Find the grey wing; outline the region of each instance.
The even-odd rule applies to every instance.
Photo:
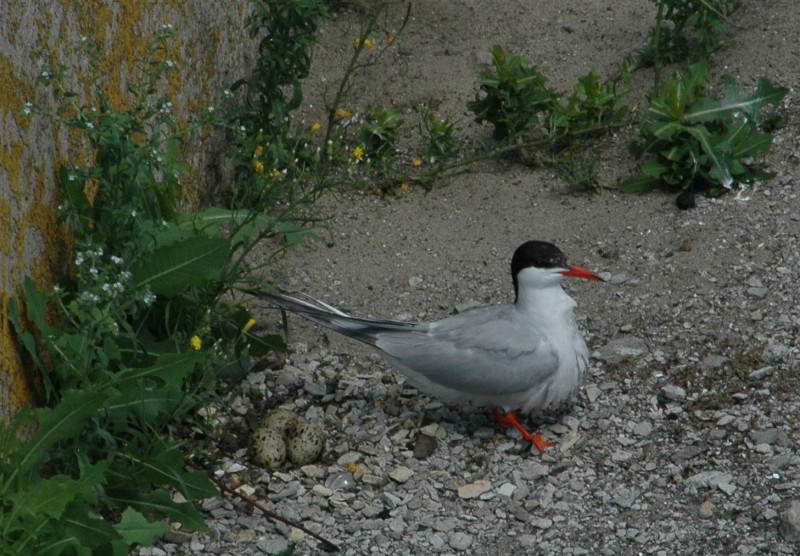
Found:
[[[498,306],[473,310],[430,324],[427,331],[410,334],[382,332],[378,337],[375,345],[386,353],[402,366],[441,386],[472,394],[507,394],[525,391],[548,380],[557,370],[559,363],[557,354],[545,334],[519,322],[510,306]]]

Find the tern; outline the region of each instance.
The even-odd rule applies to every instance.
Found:
[[[588,269],[568,263],[565,254],[553,244],[542,241],[528,241],[516,249],[511,260],[511,271],[515,297],[514,304],[484,306],[471,309],[434,322],[420,323],[352,316],[328,304],[309,297],[314,303],[283,294],[258,294],[279,308],[299,315],[317,324],[374,347],[419,390],[450,403],[493,408],[493,419],[501,426],[515,428],[542,453],[551,444],[539,435],[531,433],[520,423],[515,411],[528,414],[555,407],[568,398],[580,383],[588,364],[589,351],[577,325],[574,312],[577,303],[560,287],[565,277],[602,281],[601,277]]]

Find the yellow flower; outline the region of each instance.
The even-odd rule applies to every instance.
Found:
[[[387,44],[390,45],[394,44],[396,40],[396,36],[394,35],[389,35],[387,38]]]
[[[255,158],[261,157],[264,152],[264,148],[262,145],[258,145],[255,150],[254,155]]]
[[[200,337],[196,335],[190,339],[190,345],[193,350],[198,351],[202,348],[202,341]]]
[[[363,160],[365,153],[365,152],[364,148],[360,145],[353,149],[353,150],[351,155],[353,159],[359,161]]]
[[[378,47],[377,43],[371,39],[367,38],[368,39],[355,39],[354,44],[354,48],[358,49],[358,48],[362,46],[368,49],[373,51],[377,49]]]
[[[342,108],[338,108],[335,113],[336,118],[342,120],[349,120],[352,116],[352,112],[349,111]]]
[[[422,159],[418,158],[416,158],[412,160],[411,163],[413,167],[417,168],[421,167],[423,163]]]
[[[411,184],[408,182],[404,182],[400,184],[399,188],[400,192],[404,193],[408,193],[411,192],[412,188]]]
[[[254,168],[255,172],[259,173],[263,173],[264,171],[264,163],[258,160],[254,162]]]
[[[245,333],[248,332],[256,323],[256,319],[250,318],[241,330]]]
[[[313,134],[318,133],[321,129],[322,126],[320,122],[316,122],[312,124],[310,128],[310,132]]]
[[[286,174],[285,170],[282,171],[277,169],[275,169],[270,173],[273,178],[279,180],[283,178]]]

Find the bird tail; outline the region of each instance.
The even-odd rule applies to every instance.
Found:
[[[374,346],[378,339],[378,334],[400,331],[408,332],[421,331],[423,324],[391,320],[354,317],[328,304],[306,295],[313,303],[283,294],[258,294],[258,297],[272,303],[278,308],[297,314],[319,325],[368,344]]]

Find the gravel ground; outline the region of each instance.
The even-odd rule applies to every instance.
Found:
[[[528,421],[557,445],[541,456],[514,432],[495,429],[486,415],[448,406],[418,393],[368,348],[323,332],[290,316],[292,351],[284,367],[254,372],[224,395],[215,417],[224,438],[217,474],[263,501],[268,507],[337,543],[345,554],[797,554],[800,550],[800,348],[800,218],[797,95],[798,41],[800,9],[794,0],[749,3],[737,21],[736,39],[716,60],[751,84],[759,74],[793,89],[782,108],[790,123],[778,132],[770,163],[778,176],[740,195],[700,201],[698,208],[681,213],[669,196],[629,197],[610,192],[591,198],[561,195],[566,186],[550,173],[499,162],[484,165],[427,194],[415,191],[392,200],[354,193],[324,200],[320,213],[334,215],[324,240],[293,250],[274,279],[358,315],[429,321],[474,304],[507,303],[512,294],[507,268],[511,252],[528,238],[554,241],[573,262],[605,274],[609,283],[568,283],[593,357],[583,386],[561,410]],[[407,100],[417,86],[471,92],[485,46],[509,36],[533,59],[540,43],[550,62],[559,55],[601,68],[641,44],[650,18],[646,2],[627,0],[607,9],[604,3],[565,2],[524,18],[526,2],[495,2],[474,30],[464,2],[421,3],[405,46],[419,61],[417,71],[398,76],[387,71],[385,98]],[[279,552],[295,542],[295,554],[319,554],[320,546],[304,532],[265,519],[249,505],[226,497],[205,501],[212,529],[205,533],[172,533],[165,542],[140,554],[259,554]],[[274,472],[253,465],[247,458],[247,432],[270,408],[281,407],[324,427],[327,437],[321,460],[302,466],[286,463]],[[447,65],[434,39],[445,33],[469,71],[446,73],[434,84],[429,76]],[[632,163],[621,155],[603,158],[605,176],[615,176]],[[280,315],[263,307],[261,326],[277,328]],[[564,44],[563,27],[579,31]],[[455,13],[464,8],[458,20],[436,10]],[[535,42],[524,40],[535,28]]]

